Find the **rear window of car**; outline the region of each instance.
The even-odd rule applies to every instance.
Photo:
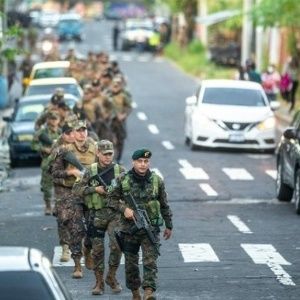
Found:
[[[7,271],[5,272],[0,272],[0,298],[7,300],[44,300],[55,300],[55,298],[43,277],[42,277],[40,273],[32,271]]]
[[[259,107],[266,106],[265,100],[260,90],[245,89],[235,88],[205,88],[202,103],[209,104],[223,105],[244,106]]]
[[[40,114],[41,114],[44,109],[44,105],[40,103],[35,103],[33,104],[28,104],[20,105],[16,111],[14,120],[17,122],[31,121],[35,121]]]
[[[68,93],[80,98],[80,94],[76,85],[72,84],[63,84],[61,85],[49,85],[33,86],[29,86],[27,91],[26,94],[28,96],[34,95],[49,94],[53,94],[55,90],[56,89],[60,87],[61,88],[63,88],[65,93]]]
[[[36,71],[34,75],[34,79],[50,78],[65,77],[68,75],[68,70],[69,69],[60,67],[58,68],[50,68],[40,69],[36,70]]]

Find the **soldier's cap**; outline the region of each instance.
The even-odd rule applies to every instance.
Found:
[[[119,76],[115,76],[113,79],[112,83],[117,85],[121,85],[122,84],[122,80]]]
[[[72,127],[75,128],[75,126],[78,122],[78,118],[76,114],[70,113],[72,114],[70,114],[66,117],[65,122],[71,124]]]
[[[152,154],[150,150],[146,149],[142,148],[144,149],[139,149],[135,151],[134,152],[132,155],[132,159],[135,160],[137,160],[141,158],[151,158]]]
[[[85,93],[94,91],[93,90],[92,85],[90,84],[85,84],[83,88],[84,92]]]
[[[47,118],[50,119],[59,119],[60,118],[59,114],[54,111],[49,111],[47,114]]]
[[[50,102],[55,105],[56,105],[61,101],[62,97],[58,95],[54,94],[51,96]]]
[[[100,83],[99,79],[95,78],[97,79],[93,79],[91,84],[93,87],[97,87],[101,84]]]
[[[112,142],[108,140],[102,140],[97,143],[98,149],[102,154],[113,153],[114,153],[114,147]]]
[[[64,95],[64,89],[62,88],[56,88],[54,94],[55,95],[59,95],[57,96],[63,97]]]
[[[74,128],[74,124],[70,122],[66,122],[62,127],[62,133],[64,133],[72,131]]]
[[[82,120],[77,120],[79,121],[75,124],[74,128],[75,130],[79,130],[79,129],[83,128],[87,129],[87,126],[86,121]]]
[[[101,77],[113,78],[111,77],[113,77],[110,71],[108,70],[106,70],[102,72]]]

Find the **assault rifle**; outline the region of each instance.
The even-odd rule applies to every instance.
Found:
[[[64,160],[68,162],[78,169],[82,174],[83,176],[87,170],[86,168],[85,168],[74,154],[73,152],[69,151],[64,154]],[[106,189],[107,187],[107,185],[103,179],[102,176],[109,172],[114,166],[115,165],[111,165],[110,167],[106,169],[102,172],[93,176],[89,179],[89,182],[93,180],[96,180],[100,184]]]
[[[125,195],[125,199],[129,206],[133,208],[134,212],[134,225],[130,228],[128,234],[132,235],[141,230],[145,231],[149,240],[155,251],[158,255],[160,255],[159,248],[159,243],[153,232],[153,228],[150,221],[149,217],[145,209],[140,209],[137,205],[135,200],[130,191],[126,197]],[[122,237],[119,235],[123,233],[119,231],[115,232],[116,239],[118,243],[121,250],[124,249],[123,244]]]
[[[38,140],[44,145],[49,147],[52,146],[53,142],[53,140],[51,140],[51,138],[44,132],[43,132],[38,136]]]

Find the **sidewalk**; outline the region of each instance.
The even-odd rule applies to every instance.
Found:
[[[285,128],[289,126],[293,118],[295,111],[294,111],[290,113],[289,110],[289,104],[285,103],[287,102],[280,101],[280,107],[276,112],[275,110],[275,114],[277,122],[277,127],[280,132],[282,132],[286,129]]]

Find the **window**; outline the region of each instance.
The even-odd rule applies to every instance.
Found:
[[[35,121],[36,119],[41,113],[44,109],[44,105],[40,103],[33,104],[32,102],[32,104],[20,105],[16,113],[14,121],[15,120],[16,122],[29,121]]]
[[[261,107],[266,106],[265,100],[260,90],[245,89],[239,88],[205,88],[204,94],[203,98],[202,103],[208,104],[225,105],[242,106]]]

